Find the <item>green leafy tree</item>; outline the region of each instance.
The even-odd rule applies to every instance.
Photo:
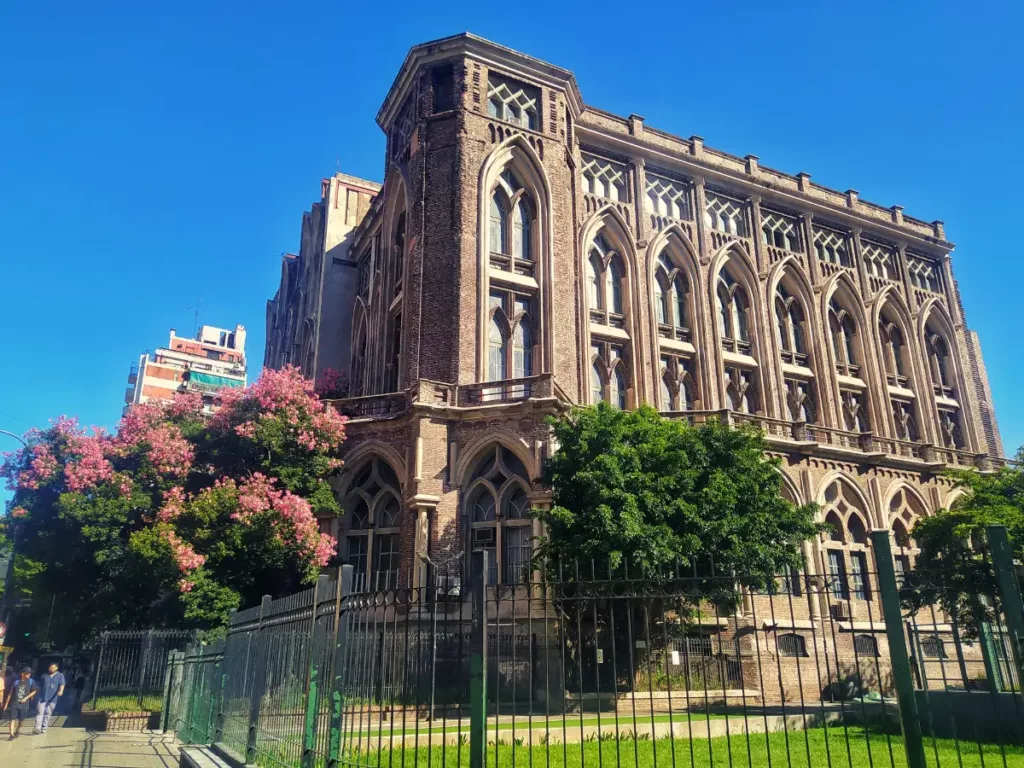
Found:
[[[540,552],[548,561],[595,560],[614,570],[628,560],[630,567],[649,574],[673,572],[677,566],[704,576],[732,574],[739,584],[766,588],[771,577],[788,567],[802,568],[801,544],[822,529],[814,521],[815,505],[795,506],[782,496],[779,460],[769,456],[762,434],[753,427],[732,428],[712,420],[698,427],[663,418],[649,406],[626,412],[604,405],[574,410],[569,417],[553,422],[559,449],[545,466],[544,479],[553,491],[552,509],[538,513],[548,528]]]
[[[318,398],[297,370],[267,371],[247,389],[221,390],[219,411],[205,415],[199,395],[182,394],[171,404],[133,405],[113,435],[82,429],[74,419],[59,418],[49,429],[29,433],[28,448],[5,455],[0,471],[16,494],[2,523],[6,537],[17,537],[18,565],[37,603],[56,595],[54,637],[77,641],[100,629],[160,626],[222,627],[233,609],[258,601],[262,594],[285,595],[312,581],[335,552],[335,540],[319,532],[317,516],[339,511],[327,478],[341,466],[338,453],[344,437],[344,419]]]
[[[742,587],[767,590],[786,567],[803,567],[802,543],[823,529],[814,522],[815,505],[796,506],[782,496],[779,460],[769,456],[762,434],[753,427],[732,428],[713,420],[697,427],[663,418],[651,408],[623,411],[602,404],[573,410],[568,416],[552,422],[559,448],[546,464],[543,480],[553,489],[552,509],[534,512],[547,526],[538,554],[551,579],[563,582],[557,601],[570,651],[570,685],[610,691],[614,684],[636,688],[665,685],[673,671],[664,658],[666,639],[688,633],[698,613],[708,610],[726,616],[738,606]],[[618,601],[585,600],[565,582],[589,580],[624,579],[633,583],[612,590]],[[613,670],[612,665],[595,663],[597,646],[605,648],[604,659],[629,660]],[[673,677],[675,689],[707,682]]]
[[[1016,560],[1024,561],[1024,462],[1024,447],[1017,453],[1017,463],[986,474],[971,470],[950,471],[957,487],[965,492],[951,508],[918,520],[911,533],[919,552],[912,571],[905,580],[901,595],[906,606],[913,611],[936,604],[956,619],[969,637],[976,637],[983,622],[992,621],[1000,608],[999,593],[987,548],[987,526],[1001,525],[1006,527]]]

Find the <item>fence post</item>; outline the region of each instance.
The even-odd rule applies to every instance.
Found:
[[[142,710],[143,700],[143,692],[145,688],[145,684],[147,669],[152,648],[153,630],[149,629],[146,634],[141,657],[138,685],[137,705],[140,711]]]
[[[246,764],[252,764],[256,762],[257,730],[262,698],[265,690],[266,680],[266,644],[261,641],[264,621],[270,610],[272,599],[269,595],[264,595],[261,602],[260,611],[260,616],[256,640],[257,644],[254,667],[253,685],[251,695],[245,758]]]
[[[168,654],[168,660],[165,668],[163,692],[163,704],[161,714],[161,731],[166,732],[169,719],[170,702],[172,683],[176,661],[177,651],[171,650]]]
[[[213,740],[213,744],[219,743],[223,740],[224,718],[225,720],[224,705],[224,697],[226,685],[227,672],[221,672],[219,676],[218,686],[215,700],[216,712]],[[227,656],[227,647],[225,643],[224,651],[217,665],[219,669]]]
[[[909,768],[926,768],[922,729],[902,621],[902,613],[888,529],[871,531],[871,540],[875,561],[894,682],[896,687],[901,724]]]
[[[472,552],[471,590],[472,594],[472,625],[470,668],[470,768],[484,768],[486,752],[486,708],[487,704],[486,681],[488,654],[488,640],[486,606],[486,577],[489,570],[489,550],[481,549]]]
[[[1024,666],[1022,666],[1022,651],[1021,644],[1024,640],[1024,601],[1022,601],[1016,570],[1013,563],[1013,553],[1005,526],[992,525],[988,527],[989,545],[993,560],[993,564],[1002,598],[1003,609],[1010,642],[1012,656],[1018,681],[1024,682]]]
[[[306,691],[306,701],[303,736],[303,745],[300,768],[313,768],[315,759],[316,739],[316,729],[319,700],[320,675],[323,670],[317,650],[316,633],[321,594],[325,592],[330,581],[328,576],[320,574],[313,589],[312,612],[309,636],[309,655]]]
[[[342,608],[343,602],[352,592],[354,567],[350,565],[343,565],[339,570],[335,596],[335,637],[333,671],[333,681],[331,693],[331,709],[327,768],[338,768],[341,749],[342,717],[344,706],[344,672],[343,667],[347,644],[348,621],[346,615],[347,611]]]
[[[991,622],[981,621],[979,628],[979,636],[989,693],[998,693],[1003,690],[1002,672],[995,643]]]
[[[90,703],[95,710],[95,706],[102,667],[109,632],[105,631],[101,633],[101,647],[96,669],[94,673],[92,693]]]

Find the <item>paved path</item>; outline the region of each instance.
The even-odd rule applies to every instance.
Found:
[[[51,725],[46,734],[35,736],[23,726],[21,733],[13,742],[9,741],[6,722],[0,730],[0,765],[4,768],[21,768],[26,765],[35,768],[178,768],[178,747],[171,736],[153,732],[118,733],[94,732],[78,727],[69,727],[64,724],[64,718],[57,718],[57,722]]]

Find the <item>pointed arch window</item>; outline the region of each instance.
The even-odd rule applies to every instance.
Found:
[[[955,398],[953,383],[954,379],[953,366],[948,345],[943,335],[929,327],[926,332],[926,340],[930,373],[935,394],[949,398]]]
[[[783,285],[779,285],[775,299],[775,310],[782,362],[807,367],[808,357],[805,338],[804,313],[801,305],[795,296],[790,295]]]
[[[358,469],[343,505],[345,511],[343,529],[343,558],[354,567],[354,590],[358,592],[396,589],[399,584],[401,532],[401,492],[397,475],[388,463],[375,455]]]
[[[816,420],[816,412],[812,382],[798,379],[786,378],[785,380],[787,401],[790,417],[793,421],[814,424]]]
[[[919,551],[917,544],[910,533],[917,521],[926,515],[926,510],[918,498],[904,487],[896,491],[889,503],[889,517],[896,547],[894,555],[898,581],[902,582],[904,575],[910,571],[914,559]]]
[[[511,170],[506,170],[500,175],[491,192],[488,220],[488,245],[491,267],[502,271],[529,276],[534,274],[534,254],[535,250],[534,235],[535,208],[530,194]]]
[[[719,316],[719,328],[724,351],[751,354],[750,304],[746,291],[733,277],[728,270],[723,269],[718,278],[717,289]]]
[[[864,433],[870,431],[870,424],[867,411],[864,392],[850,389],[841,389],[840,394],[842,405],[844,428],[849,431]]]
[[[393,296],[401,295],[402,291],[404,272],[404,262],[406,238],[406,214],[404,210],[398,216],[395,228],[392,247],[393,257]]]
[[[662,252],[658,258],[655,269],[655,302],[660,336],[690,342],[691,336],[689,320],[689,287],[686,277],[680,268],[673,263],[666,250]]]
[[[627,296],[625,270],[621,255],[615,251],[603,235],[598,235],[593,242],[588,257],[589,310],[591,322],[618,328],[625,328],[626,294]]]
[[[625,351],[622,345],[597,339],[592,346],[590,384],[592,405],[602,401],[619,408],[624,409],[630,405],[630,380]]]
[[[358,397],[364,395],[364,383],[366,363],[367,345],[368,341],[367,334],[366,323],[361,319],[359,323],[356,335],[355,353],[352,365],[352,384],[353,396]]]
[[[391,318],[389,331],[390,347],[388,362],[386,366],[386,392],[397,392],[401,384],[402,314],[397,311]]]
[[[533,310],[533,301],[530,295],[511,289],[496,287],[490,293],[488,329],[487,381],[525,378],[534,375],[535,341]]]
[[[835,301],[834,297],[829,303],[829,327],[836,364],[837,372],[842,375],[853,377],[859,377],[860,371],[860,362],[856,347],[856,326],[850,314]]]
[[[488,583],[518,584],[528,582],[532,571],[533,538],[530,511],[528,474],[522,462],[508,449],[499,444],[485,450],[477,461],[466,485],[464,508],[470,534],[469,550],[484,548],[491,551],[491,568],[487,576]]]
[[[826,490],[822,510],[825,522],[832,527],[826,543],[825,557],[830,589],[834,598],[839,600],[856,599],[871,600],[871,590],[868,575],[868,562],[867,553],[868,539],[866,522],[869,518],[859,497],[847,483],[838,480],[831,483]]]
[[[895,323],[883,318],[880,322],[879,332],[883,350],[883,359],[888,383],[893,386],[908,387],[909,379],[906,372],[907,365],[906,360],[905,340],[900,327]]]
[[[892,397],[891,402],[893,420],[896,437],[901,440],[916,442],[920,437],[915,417],[915,411],[913,402],[902,398]]]

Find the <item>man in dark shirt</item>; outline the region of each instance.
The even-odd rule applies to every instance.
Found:
[[[48,668],[48,672],[41,677],[37,702],[34,733],[45,733],[48,727],[50,719],[59,697],[63,696],[66,684],[65,676],[60,672],[57,663],[51,663]]]
[[[10,688],[7,694],[7,704],[10,713],[9,730],[10,740],[14,739],[20,732],[21,722],[31,717],[31,702],[38,692],[38,687],[36,683],[31,677],[31,671],[30,667],[24,667],[19,677]]]

